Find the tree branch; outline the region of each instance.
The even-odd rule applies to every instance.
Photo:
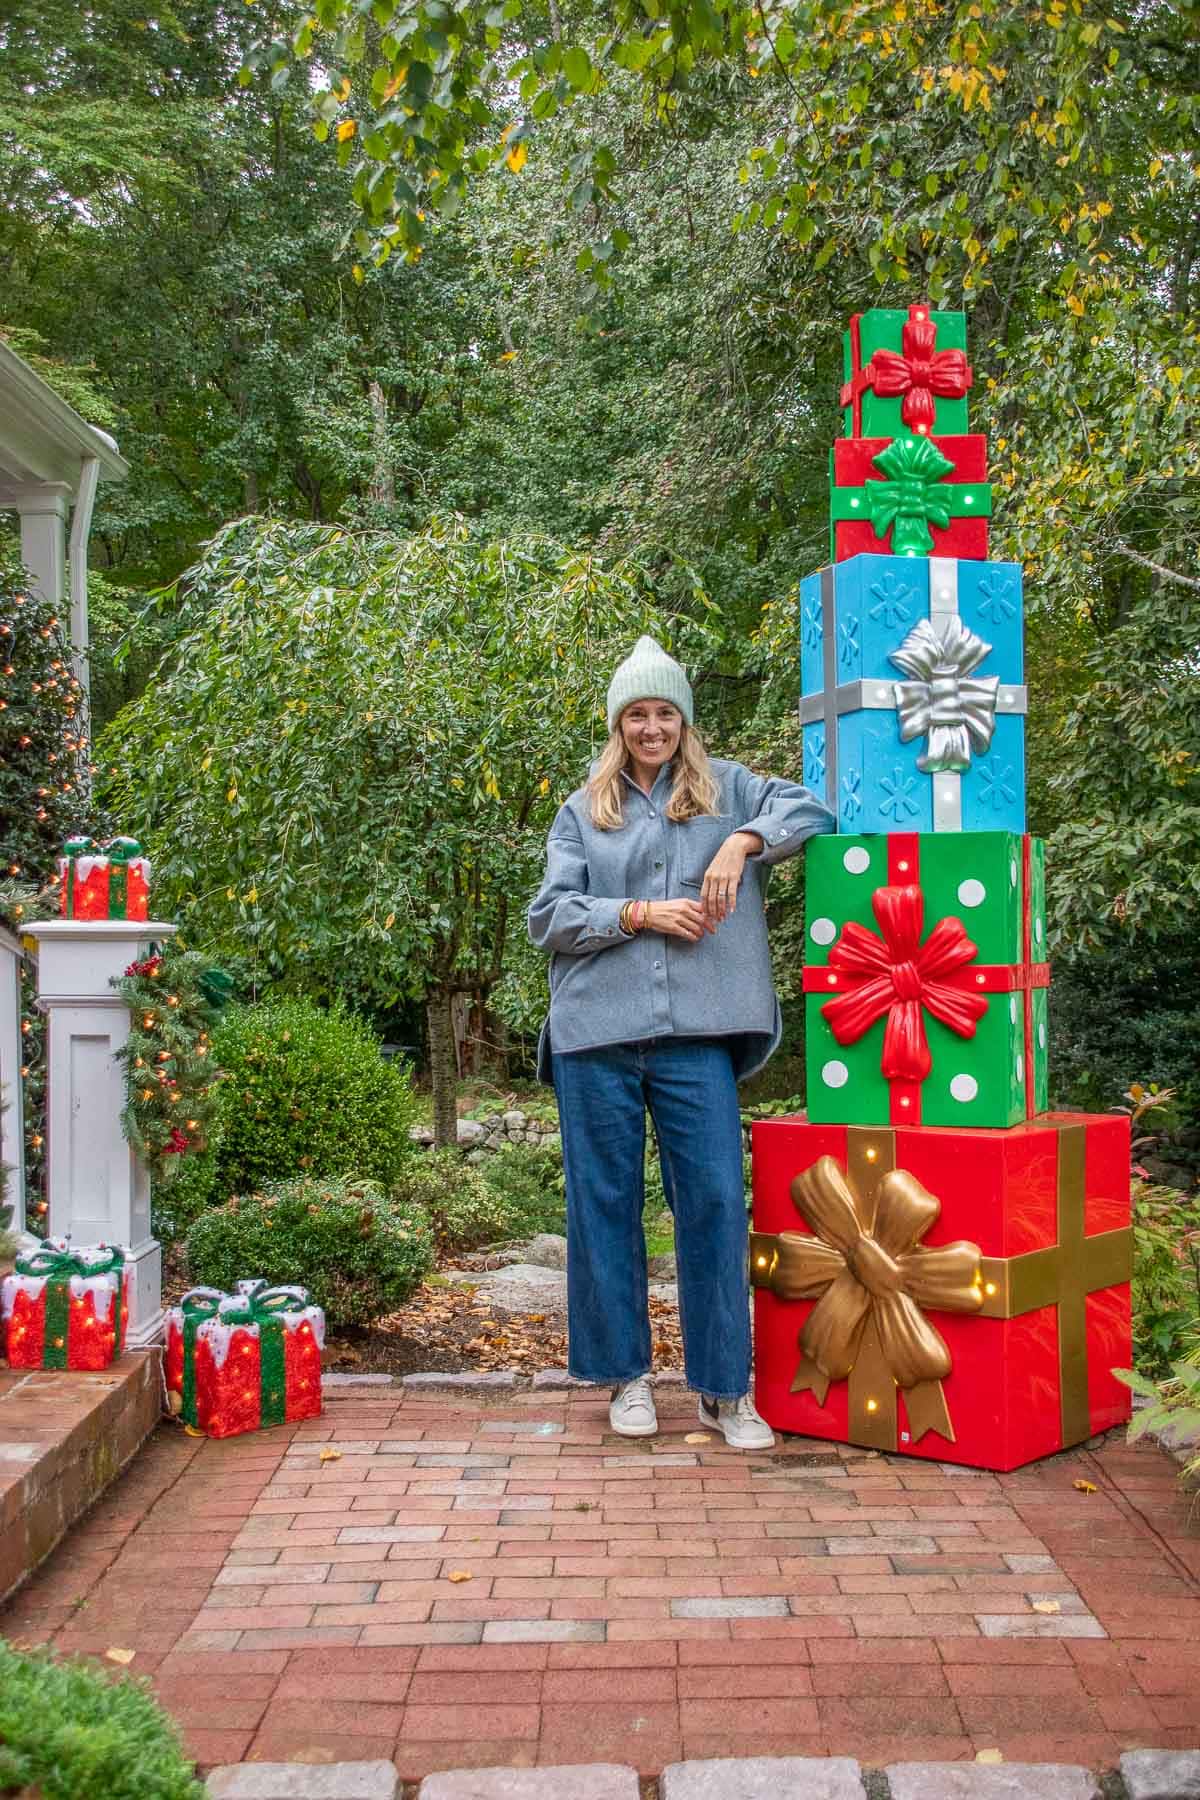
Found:
[[[1115,546],[1118,552],[1130,560],[1170,582],[1200,591],[1200,579],[1183,574],[1153,560],[1133,548],[1122,540],[1118,539]]]

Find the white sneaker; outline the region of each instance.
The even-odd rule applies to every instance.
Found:
[[[617,1434],[628,1437],[643,1437],[657,1433],[658,1425],[655,1406],[648,1379],[639,1377],[622,1385],[615,1390],[610,1404],[609,1415],[611,1429]]]
[[[775,1438],[771,1429],[757,1412],[748,1394],[735,1401],[715,1401],[701,1395],[699,1402],[699,1418],[702,1425],[721,1431],[730,1447],[751,1450],[764,1450],[774,1446]]]

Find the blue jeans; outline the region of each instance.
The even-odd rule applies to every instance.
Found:
[[[600,1384],[619,1384],[649,1372],[652,1361],[643,1227],[645,1116],[649,1109],[659,1147],[665,1194],[675,1222],[679,1301],[688,1386],[712,1397],[734,1399],[748,1392],[750,1380],[747,1237],[740,1117],[730,1050],[718,1040],[664,1038],[553,1056],[553,1074],[560,1115],[567,1200],[569,1371],[579,1379]]]

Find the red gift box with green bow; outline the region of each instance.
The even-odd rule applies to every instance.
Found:
[[[321,1411],[321,1354],[324,1336],[324,1315],[320,1308],[310,1304],[306,1289],[296,1286],[272,1286],[258,1279],[240,1281],[233,1294],[209,1287],[192,1288],[167,1315],[166,1386],[184,1423],[211,1437],[225,1437],[318,1416]]]
[[[936,438],[905,433],[893,438],[857,438],[836,440],[831,451],[831,557],[835,563],[861,553],[887,553],[900,556],[987,560],[992,494],[987,479],[986,438],[980,434]]]
[[[84,920],[124,919],[138,921],[147,919],[150,867],[139,842],[131,837],[117,837],[102,845],[92,837],[82,835],[67,840],[58,861],[60,910],[64,918]]]
[[[122,1249],[103,1245],[72,1247],[64,1241],[49,1240],[35,1250],[17,1258],[14,1273],[5,1278],[0,1294],[0,1312],[7,1332],[7,1357],[12,1368],[98,1371],[108,1367],[123,1350],[128,1310],[127,1296],[128,1278]]]

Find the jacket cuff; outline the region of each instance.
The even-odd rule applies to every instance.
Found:
[[[596,899],[590,904],[588,924],[579,936],[578,949],[584,951],[599,949],[610,945],[629,941],[620,928],[619,919],[621,909],[626,902],[622,899]]]
[[[749,859],[768,866],[781,862],[797,852],[811,832],[798,824],[788,825],[775,816],[766,813],[737,826],[738,831],[755,833],[761,838],[763,846],[761,853],[752,853]]]

